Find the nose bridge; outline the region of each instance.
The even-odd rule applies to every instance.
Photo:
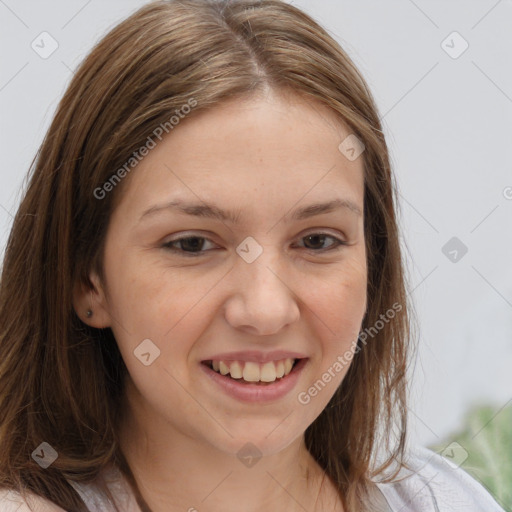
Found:
[[[282,270],[287,266],[279,264],[281,256],[278,250],[268,247],[256,246],[255,241],[249,239],[246,244],[242,243],[237,250],[241,257],[235,262],[234,277],[234,294],[235,300],[230,301],[226,313],[228,321],[235,327],[250,327],[257,330],[259,334],[271,334],[278,331],[286,325],[295,322],[299,317],[299,309],[296,299],[293,284],[288,282],[290,278],[289,273]]]

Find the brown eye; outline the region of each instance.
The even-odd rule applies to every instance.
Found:
[[[310,250],[314,252],[324,252],[336,249],[343,245],[347,243],[331,235],[323,233],[314,233],[306,236],[301,239],[305,241],[306,249]],[[334,242],[326,248],[322,247],[327,239],[332,239]]]
[[[195,236],[186,236],[188,237],[183,237],[164,243],[163,247],[171,251],[175,252],[179,252],[186,256],[196,256],[201,254],[207,252],[202,250],[204,246],[205,242],[210,242],[207,238],[203,237]]]

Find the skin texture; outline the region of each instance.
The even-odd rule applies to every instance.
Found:
[[[362,157],[350,162],[337,147],[351,132],[324,106],[294,95],[285,96],[270,92],[248,100],[232,100],[183,120],[125,179],[123,196],[110,221],[104,256],[105,282],[90,274],[95,290],[75,293],[75,309],[84,321],[95,327],[111,327],[128,369],[125,418],[121,434],[122,446],[145,500],[154,512],[167,510],[231,511],[292,510],[343,510],[340,503],[335,504],[332,484],[328,480],[319,492],[323,472],[304,447],[304,431],[324,409],[349,368],[333,372],[334,362],[348,350],[353,351],[365,312],[367,276],[363,216],[344,208],[303,220],[286,221],[295,208],[339,198],[352,200],[363,212],[364,184]],[[280,349],[298,351],[310,358],[294,390],[278,401],[263,405],[243,403],[223,393],[199,369],[200,362],[215,353],[240,350],[270,351]],[[240,212],[240,223],[188,216],[168,209],[139,219],[148,208],[178,197],[199,203],[203,201]],[[160,356],[146,367],[133,353],[143,339],[150,339],[160,349]],[[299,402],[298,393],[309,389],[330,367],[335,377],[306,405]],[[250,235],[264,250],[254,262],[248,264],[235,250]],[[263,457],[249,469],[235,455],[246,442],[254,443]],[[174,252],[162,245],[183,236],[205,237],[198,256],[187,256],[191,244],[174,243]],[[329,235],[323,240],[306,238],[317,233]],[[348,243],[337,248],[332,236]],[[89,306],[95,311],[91,319],[84,315]]]

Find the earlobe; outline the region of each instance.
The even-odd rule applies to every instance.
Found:
[[[110,317],[104,291],[99,279],[97,275],[93,273],[90,277],[90,280],[93,285],[92,288],[81,281],[77,281],[74,286],[73,295],[73,306],[78,317],[86,324],[92,327],[99,328],[111,327]]]

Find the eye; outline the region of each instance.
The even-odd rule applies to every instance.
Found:
[[[204,242],[210,242],[207,238],[198,236],[187,236],[172,240],[164,244],[163,243],[163,247],[173,252],[181,252],[185,256],[197,256],[206,251],[200,251],[204,246]],[[174,247],[177,243],[181,247],[179,248]]]
[[[306,248],[315,252],[325,252],[338,249],[347,243],[333,236],[326,233],[312,233],[302,237],[301,241],[302,240],[306,240],[308,244],[314,246],[323,245],[328,238],[334,241],[331,245],[325,248],[318,250],[314,248],[308,247]]]
[[[210,251],[201,250],[204,249],[205,242],[213,244],[208,238],[197,236],[187,236],[178,238],[165,243],[162,247],[168,250],[182,255],[187,257],[191,256],[195,257]],[[340,248],[347,243],[333,236],[326,233],[311,233],[301,238],[301,240],[305,240],[307,245],[317,246],[315,247],[304,247],[308,250],[315,253],[320,253],[335,250]],[[327,248],[317,247],[323,245],[328,238],[334,241]]]

